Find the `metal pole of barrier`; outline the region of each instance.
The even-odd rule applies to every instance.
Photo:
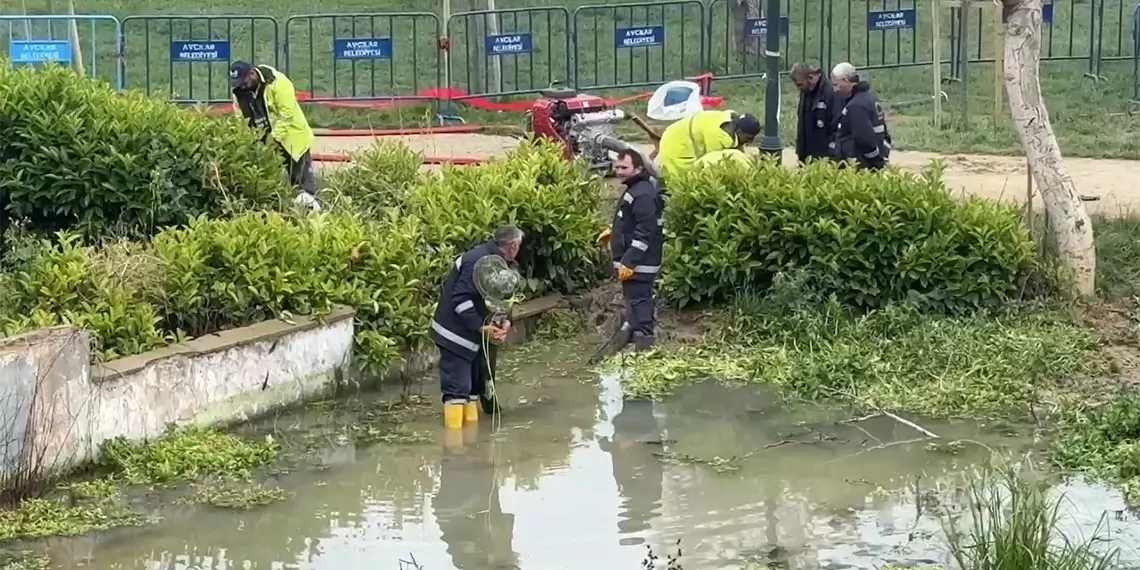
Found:
[[[960,121],[958,127],[959,131],[968,131],[969,119],[969,49],[968,45],[969,31],[968,25],[970,20],[971,0],[961,0],[958,31],[959,51],[959,75],[962,87],[962,104]]]
[[[941,91],[942,75],[941,65],[942,65],[941,57],[940,18],[942,6],[940,0],[931,0],[932,12],[932,36],[933,40],[932,45],[933,59],[932,63],[933,79],[934,114],[934,125],[936,130],[941,130],[942,122],[942,103],[940,95]]]
[[[780,77],[779,71],[780,63],[781,0],[768,0],[767,5],[765,47],[767,85],[766,89],[764,134],[759,145],[760,151],[778,156],[782,153],[782,146],[779,137]]]
[[[1132,99],[1128,102],[1132,105],[1140,105],[1140,4],[1138,4],[1134,10],[1133,21],[1134,25],[1133,30],[1133,82]]]
[[[993,114],[992,120],[994,125],[999,124],[1004,107],[1003,95],[1004,91],[1004,36],[1003,7],[997,6],[994,12],[993,43],[995,51],[994,72],[994,91]]]

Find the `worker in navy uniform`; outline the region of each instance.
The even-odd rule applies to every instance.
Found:
[[[485,300],[475,284],[474,267],[479,260],[489,255],[500,255],[509,263],[517,256],[524,233],[515,226],[502,226],[495,231],[493,239],[477,246],[455,259],[445,283],[435,314],[430,325],[430,336],[439,349],[440,357],[439,367],[440,383],[444,406],[445,425],[449,428],[461,428],[463,424],[478,422],[480,398],[486,413],[493,413],[494,403],[483,396],[487,379],[494,373],[493,343],[503,342],[509,332],[511,324],[507,319],[499,326],[488,321],[490,316]]]
[[[626,306],[626,317],[617,341],[612,346],[618,351],[632,340],[637,350],[645,350],[653,345],[655,320],[654,283],[661,269],[663,244],[663,220],[664,200],[657,182],[646,171],[643,157],[636,152],[621,151],[613,171],[622,179],[626,189],[618,203],[611,225],[599,235],[599,242],[608,241],[614,266],[617,272]]]
[[[453,567],[462,570],[481,570],[495,568],[517,568],[517,556],[513,550],[513,513],[503,513],[494,461],[488,455],[493,451],[489,445],[472,441],[461,450],[445,449],[440,465],[439,487],[432,500],[433,511]]]
[[[836,126],[833,150],[835,158],[842,161],[853,160],[860,169],[880,170],[887,165],[891,148],[891,139],[880,104],[869,83],[861,81],[854,66],[845,62],[835,66],[831,75],[832,84],[841,97],[847,97],[836,118]]]
[[[810,160],[831,159],[830,144],[834,139],[833,129],[835,125],[833,114],[836,110],[836,98],[833,87],[817,66],[807,63],[798,63],[793,68],[791,74],[793,81],[800,93],[798,110],[796,152],[799,161],[802,165]]]

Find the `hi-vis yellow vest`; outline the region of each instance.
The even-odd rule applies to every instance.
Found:
[[[668,126],[663,133],[660,141],[657,161],[663,174],[666,178],[671,171],[675,172],[692,166],[700,158],[709,153],[735,148],[737,144],[736,138],[721,129],[721,125],[731,121],[734,112],[727,110],[706,110],[692,115]]]
[[[259,65],[253,67],[255,73],[262,75],[260,68],[265,67],[273,74],[273,81],[265,83],[264,97],[269,118],[272,138],[278,142],[294,161],[299,160],[314,145],[315,137],[297,100],[294,85],[285,75],[271,66]],[[238,111],[238,102],[234,96],[234,109]]]
[[[752,159],[742,150],[734,148],[732,149],[723,150],[707,153],[695,162],[702,167],[719,163],[723,161],[734,162],[747,165],[752,163]]]

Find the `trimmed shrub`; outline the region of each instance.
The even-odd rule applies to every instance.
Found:
[[[599,275],[600,267],[594,239],[603,222],[598,216],[601,210],[602,180],[574,163],[565,162],[559,147],[542,140],[523,143],[503,160],[494,160],[476,167],[445,166],[441,175],[428,177],[410,193],[405,203],[404,214],[424,220],[427,240],[435,246],[463,250],[487,239],[497,224],[514,223],[526,233],[518,261],[526,279],[526,293],[537,293],[549,288],[567,292],[579,290],[593,283]]]
[[[443,271],[444,258],[432,255],[424,246],[419,222],[407,217],[393,225],[370,222],[349,213],[328,213],[292,220],[275,213],[256,213],[225,221],[199,219],[183,229],[165,231],[155,238],[155,250],[162,264],[163,280],[162,296],[157,301],[166,328],[197,336],[228,327],[242,326],[292,314],[325,314],[338,304],[357,309],[358,352],[364,366],[378,373],[397,356],[398,347],[418,345],[424,339],[435,293],[433,276]]]
[[[670,180],[666,212],[665,295],[675,304],[728,301],[740,291],[766,289],[779,271],[796,270],[805,277],[806,292],[818,299],[834,295],[845,305],[863,308],[881,307],[895,300],[909,300],[926,309],[955,312],[1003,304],[1018,297],[1037,266],[1035,246],[1021,226],[1017,208],[976,198],[955,200],[944,187],[937,169],[918,175],[892,170],[879,173],[846,171],[829,164],[816,164],[796,171],[762,159],[751,165],[727,164],[683,172]]]
[[[404,144],[377,138],[370,147],[352,154],[353,161],[351,167],[340,168],[325,176],[323,181],[322,198],[336,209],[341,209],[377,213],[386,208],[402,206],[409,192],[426,176],[420,172],[423,160],[422,156]]]
[[[0,329],[0,333],[13,334],[31,329],[69,324],[86,328],[91,332],[95,350],[104,360],[141,353],[166,344],[167,338],[159,328],[161,319],[154,307],[142,297],[140,284],[145,274],[148,257],[145,253],[129,256],[136,262],[128,264],[110,248],[101,255],[92,248],[79,245],[79,237],[74,234],[60,234],[55,242],[43,239],[39,251],[14,272],[0,274]]]
[[[73,230],[88,238],[114,233],[151,234],[163,227],[182,223],[201,214],[217,216],[247,207],[276,207],[290,196],[280,156],[241,122],[182,110],[175,105],[135,93],[119,93],[97,80],[79,76],[68,68],[50,66],[40,69],[0,65],[0,184],[9,196],[8,215],[25,222],[32,231]]]
[[[497,224],[512,221],[529,233],[520,260],[522,270],[529,271],[532,292],[553,287],[567,289],[589,285],[598,268],[594,240],[600,196],[599,180],[568,164],[549,146],[527,145],[508,159],[481,166],[452,169],[453,178],[424,177],[403,202],[366,213],[335,210],[298,217],[273,212],[251,212],[227,219],[193,218],[183,227],[167,227],[148,244],[136,244],[132,250],[117,242],[101,248],[81,247],[75,234],[62,234],[57,245],[44,241],[39,248],[25,248],[0,283],[15,292],[0,301],[0,326],[9,334],[34,326],[67,322],[91,328],[104,359],[137,353],[177,340],[291,315],[325,314],[338,304],[355,307],[357,320],[356,353],[365,371],[378,374],[397,358],[400,348],[415,347],[426,340],[427,326],[448,267],[460,250],[488,238]]]

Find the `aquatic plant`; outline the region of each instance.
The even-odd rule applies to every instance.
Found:
[[[660,398],[682,384],[706,380],[734,383],[764,383],[781,388],[787,395],[807,399],[830,399],[867,408],[905,410],[931,416],[1029,414],[1051,386],[1074,375],[1107,373],[1108,363],[1099,356],[1097,342],[1091,332],[1069,322],[1061,312],[1039,308],[954,317],[931,315],[903,302],[861,314],[853,314],[834,299],[816,304],[801,293],[796,277],[778,277],[769,296],[743,295],[720,318],[719,334],[694,344],[620,357],[621,369],[626,376],[625,389],[634,396]]]
[[[281,488],[259,485],[245,485],[220,484],[216,485],[200,485],[193,495],[183,498],[182,502],[194,502],[206,504],[220,508],[247,510],[284,500],[290,495]]]
[[[944,525],[951,554],[961,570],[1107,570],[1116,567],[1119,551],[1114,549],[1102,554],[1096,551],[1097,535],[1082,541],[1072,540],[1061,532],[1063,496],[1051,499],[1047,481],[1022,477],[1012,466],[999,469],[984,469],[969,481],[967,486],[968,526],[964,528],[954,517],[945,517]]]
[[[116,475],[133,484],[153,485],[198,479],[207,475],[226,479],[249,479],[254,469],[268,464],[276,457],[279,446],[270,435],[262,442],[251,442],[216,429],[206,428],[169,426],[164,434],[150,442],[133,442],[121,436],[104,442],[100,447],[99,463],[113,470]]]
[[[1050,444],[1050,459],[1061,469],[1086,472],[1119,484],[1128,504],[1140,507],[1140,394],[1134,390],[1122,390],[1100,402],[1078,399],[1067,403],[1062,409],[1054,438]]]
[[[143,524],[144,518],[131,511],[123,504],[119,488],[109,478],[91,481],[77,482],[59,488],[53,497],[26,499],[13,509],[0,510],[0,541],[22,538],[33,538],[49,536],[74,535],[121,526]]]

